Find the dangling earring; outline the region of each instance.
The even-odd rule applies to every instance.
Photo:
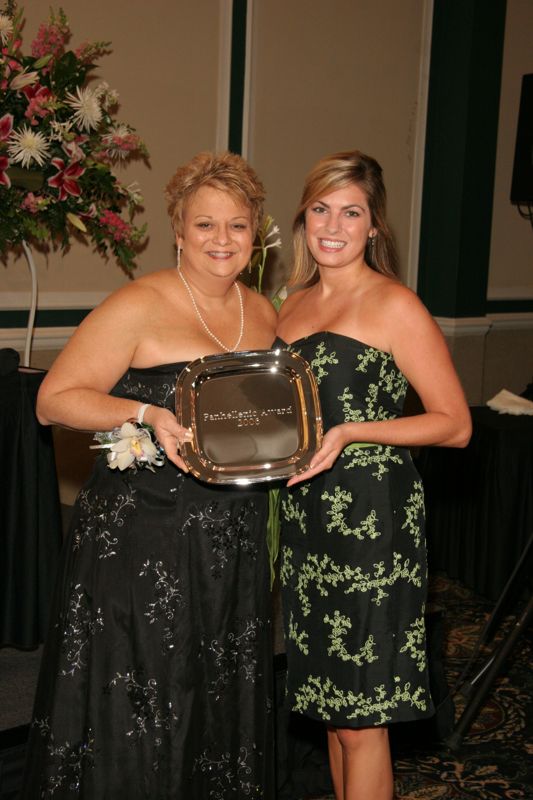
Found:
[[[370,239],[370,255],[372,262],[374,261],[375,247],[375,242],[376,234],[372,235],[374,236],[369,237]]]
[[[181,262],[181,249],[178,243],[177,250],[177,269],[180,270]]]

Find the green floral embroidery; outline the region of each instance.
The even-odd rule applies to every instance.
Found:
[[[310,584],[314,585],[318,593],[322,596],[329,596],[329,586],[336,588],[342,587],[346,595],[354,592],[371,592],[374,596],[370,599],[379,607],[382,600],[388,596],[387,587],[391,586],[400,580],[406,580],[419,588],[421,587],[420,564],[415,564],[411,569],[409,557],[402,562],[402,555],[394,552],[392,569],[387,573],[383,561],[373,565],[373,575],[369,572],[363,572],[360,566],[354,568],[349,565],[342,567],[338,565],[326,554],[320,559],[316,554],[308,554],[306,560],[299,568],[295,591],[300,601],[303,616],[307,616],[311,610],[311,603],[308,593],[308,588]]]
[[[393,401],[397,402],[405,396],[408,384],[406,379],[400,371],[392,367],[394,361],[391,355],[371,348],[366,348],[363,354],[358,354],[357,359],[356,371],[366,373],[370,364],[380,361],[378,381],[368,384],[364,410],[353,408],[354,397],[347,386],[338,398],[343,404],[343,412],[345,421],[381,421],[396,417],[393,413],[387,411],[379,401],[380,391],[390,395]]]
[[[381,364],[379,373],[380,385],[383,390],[390,395],[394,402],[398,402],[406,394],[408,383],[404,375],[398,369],[393,367],[394,361],[392,355],[372,348],[367,348],[363,354],[359,354],[357,358],[359,363],[356,367],[356,371],[367,373],[369,363],[375,363],[381,358]]]
[[[392,369],[388,372],[385,371],[385,362],[380,371],[380,377],[382,380],[382,387],[385,392],[390,395],[393,401],[397,402],[404,397],[407,391],[408,382],[403,374],[398,370]]]
[[[406,643],[400,650],[400,653],[408,653],[416,662],[416,666],[420,672],[424,671],[426,667],[425,632],[424,616],[421,616],[412,623],[409,629],[405,631]]]
[[[302,533],[307,533],[306,524],[306,514],[305,510],[301,509],[298,503],[294,501],[293,493],[289,493],[286,498],[287,499],[282,500],[281,506],[284,519],[288,522],[295,519],[298,523]]]
[[[392,692],[388,694],[383,684],[373,687],[373,695],[365,696],[362,692],[357,694],[350,690],[346,691],[337,688],[329,678],[324,679],[315,676],[309,675],[306,683],[301,686],[295,694],[295,703],[293,710],[305,713],[312,706],[316,706],[316,711],[323,720],[331,720],[331,710],[339,712],[343,709],[351,712],[346,715],[346,719],[361,720],[377,717],[372,723],[376,725],[385,724],[391,720],[391,716],[387,712],[397,708],[402,704],[408,704],[422,711],[426,710],[425,690],[421,686],[411,691],[411,685],[408,681],[401,687],[396,677],[397,684]]]
[[[343,404],[344,422],[362,422],[366,420],[361,410],[352,408],[351,402],[354,398],[353,394],[350,392],[349,387],[345,387],[342,395],[338,396],[338,398]]]
[[[282,549],[280,573],[280,580],[282,585],[284,586],[288,585],[290,579],[295,572],[295,569],[292,563],[293,551],[289,546],[284,546]]]
[[[296,645],[301,652],[305,655],[309,655],[309,649],[304,640],[309,639],[308,634],[304,631],[298,634],[298,623],[294,623],[293,612],[291,612],[290,615],[288,629],[288,636]]]
[[[339,486],[335,486],[334,491],[334,495],[330,495],[326,489],[321,496],[321,500],[328,500],[331,504],[331,509],[326,512],[331,518],[325,529],[330,532],[336,528],[345,536],[353,535],[360,540],[364,540],[366,534],[370,539],[374,539],[382,534],[375,528],[378,521],[376,512],[373,509],[362,522],[360,527],[352,529],[347,524],[343,513],[349,506],[352,501],[352,496],[350,492],[342,490]]]
[[[373,465],[377,465],[377,470],[372,472],[372,476],[380,480],[389,470],[387,464],[392,463],[402,465],[404,462],[396,447],[391,446],[377,445],[373,445],[369,447],[361,447],[356,443],[346,447],[341,455],[342,459],[349,455],[351,459],[348,463],[344,465],[344,469],[359,468]]]
[[[415,544],[418,548],[422,539],[422,535],[421,522],[424,518],[424,497],[422,481],[415,481],[413,485],[413,491],[407,500],[407,504],[404,508],[406,515],[406,520],[402,526],[402,529],[408,529],[410,534],[413,536]]]
[[[356,371],[367,373],[369,363],[376,363],[379,357],[387,364],[391,359],[391,356],[388,354],[370,347],[365,349],[364,353],[357,355],[357,360],[359,363],[356,367]]]
[[[303,484],[299,484],[300,488],[300,491],[303,496],[307,495],[310,490],[310,485],[309,483],[305,483]]]
[[[330,373],[322,367],[325,363],[331,365],[340,363],[336,357],[336,351],[332,351],[328,356],[326,353],[326,346],[324,342],[320,342],[316,348],[314,360],[310,361],[310,365],[314,373],[317,383],[320,384],[323,377],[325,377]]]
[[[366,406],[364,413],[360,409],[352,408],[352,402],[355,398],[347,386],[338,398],[343,404],[344,421],[347,422],[353,421],[357,422],[368,421],[382,421],[394,417],[381,406],[377,406],[377,400],[380,387],[376,384],[370,384],[367,388],[368,393],[365,398]]]
[[[342,614],[336,609],[332,618],[327,613],[324,618],[324,623],[332,625],[332,632],[328,635],[332,643],[328,650],[328,655],[336,655],[344,661],[352,661],[358,666],[378,660],[378,656],[373,651],[375,644],[374,638],[371,634],[359,650],[359,652],[352,655],[349,654],[342,640],[348,631],[352,626],[350,619]]]

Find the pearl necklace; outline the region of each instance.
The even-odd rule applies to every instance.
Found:
[[[241,343],[244,331],[244,313],[242,295],[236,280],[233,284],[237,292],[240,310],[240,329],[238,338],[235,344],[232,348],[226,346],[210,329],[201,314],[194,297],[193,293],[182,272],[181,267],[177,267],[178,273],[187,291],[192,303],[195,312],[206,333],[226,352],[235,352]]]

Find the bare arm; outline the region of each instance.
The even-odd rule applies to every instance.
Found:
[[[54,424],[81,430],[109,430],[132,418],[136,418],[142,403],[135,400],[113,397],[108,393],[130,366],[143,332],[143,316],[153,300],[151,289],[132,284],[116,292],[83,321],[44,379],[37,400],[37,417],[42,424]],[[144,421],[153,426],[157,437],[171,461],[184,470],[185,465],[176,453],[178,442],[188,437],[169,410],[151,405],[145,412]]]
[[[288,485],[292,485],[330,468],[346,446],[354,442],[365,442],[409,447],[430,445],[453,447],[465,447],[471,436],[471,421],[468,407],[445,341],[437,325],[417,297],[411,292],[402,287],[396,289],[391,302],[387,302],[384,317],[390,332],[390,348],[396,363],[418,394],[424,408],[424,414],[382,421],[356,422],[344,423],[329,430],[324,438],[322,447],[312,460],[310,469],[301,475],[291,479]]]

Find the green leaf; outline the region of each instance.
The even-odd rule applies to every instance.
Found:
[[[38,70],[44,67],[49,63],[52,58],[53,54],[49,53],[36,60],[33,64],[33,68],[37,70]]]
[[[79,216],[71,212],[67,212],[66,216],[70,223],[79,230],[83,232],[83,233],[87,233],[87,228]]]
[[[52,81],[56,95],[66,91],[73,91],[77,87],[82,85],[88,70],[86,66],[80,63],[72,51],[66,51],[55,63],[52,72]]]
[[[268,493],[269,515],[267,525],[267,548],[269,555],[269,561],[271,577],[271,588],[273,584],[275,576],[275,563],[278,557],[279,552],[280,530],[280,489],[270,489]]]

